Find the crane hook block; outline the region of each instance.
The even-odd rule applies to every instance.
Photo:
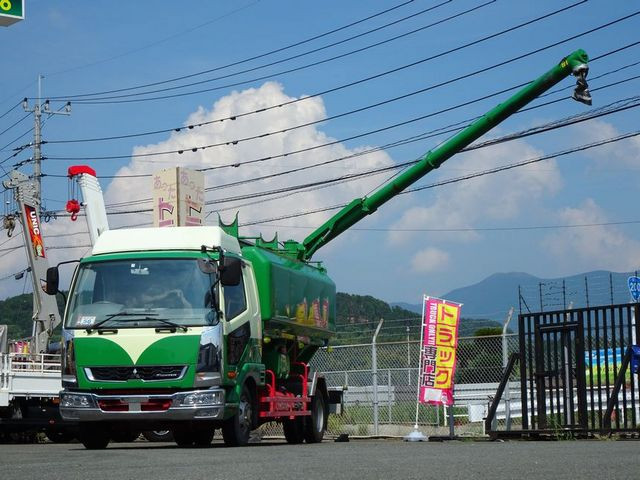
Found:
[[[66,211],[71,214],[71,220],[76,222],[78,215],[80,211],[80,204],[77,200],[73,199],[72,199],[67,202],[66,207]]]

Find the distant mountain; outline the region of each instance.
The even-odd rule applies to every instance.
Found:
[[[420,325],[421,307],[417,306],[418,312],[407,309],[398,304],[390,305],[383,301],[371,296],[356,295],[337,292],[337,329],[338,333],[332,343],[370,343],[374,332],[380,319],[384,319],[383,325],[379,334],[379,342],[406,340],[408,334],[411,340],[420,340]],[[489,319],[475,319],[467,318],[463,315],[460,322],[459,331],[459,337],[473,336],[478,329],[490,327],[500,327],[501,324]]]
[[[501,322],[505,319],[510,307],[514,307],[517,314],[521,307],[523,312],[530,312],[561,310],[570,306],[578,308],[588,305],[602,305],[626,303],[631,301],[627,284],[627,278],[634,273],[619,273],[600,270],[589,272],[568,277],[552,279],[544,279],[522,272],[504,273],[496,273],[473,285],[455,289],[443,295],[444,298],[464,304],[462,312],[464,317],[492,319]],[[410,311],[421,313],[422,305],[398,302],[390,304]]]

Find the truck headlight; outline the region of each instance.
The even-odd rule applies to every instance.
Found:
[[[190,393],[184,396],[180,402],[180,406],[194,406],[217,405],[221,405],[223,402],[223,396],[222,391],[208,391],[203,391]]]
[[[83,394],[69,393],[62,393],[60,399],[60,407],[67,408],[91,408],[95,406],[93,399],[90,395]]]

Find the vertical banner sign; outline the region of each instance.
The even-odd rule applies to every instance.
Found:
[[[204,173],[180,167],[178,170],[178,196],[179,202],[178,209],[178,214],[180,226],[201,226],[204,222]]]
[[[422,336],[419,375],[419,402],[427,404],[440,404],[449,406],[453,404],[453,382],[456,364],[456,354],[461,304],[441,299],[425,296],[423,300]]]
[[[153,175],[153,210],[155,227],[192,226],[199,226],[204,224],[204,173],[180,167],[160,170]]]
[[[25,204],[24,206],[28,225],[28,229],[35,257],[45,258],[45,252],[42,234],[41,233],[39,219],[36,209],[29,205]]]

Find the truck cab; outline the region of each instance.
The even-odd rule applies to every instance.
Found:
[[[178,430],[177,425],[186,421],[203,424],[190,433],[194,439],[199,431],[212,432],[230,413],[230,405],[237,406],[238,396],[231,387],[251,377],[256,384],[265,375],[260,353],[261,326],[257,286],[250,262],[240,259],[241,251],[237,240],[216,227],[114,230],[102,233],[91,255],[81,260],[74,275],[64,316],[63,343],[63,389],[60,408],[63,418],[82,422],[87,437],[106,436],[126,428],[136,431],[165,426]],[[218,249],[224,249],[228,264],[235,263],[239,266],[237,278],[229,285],[213,266],[219,259]]]

